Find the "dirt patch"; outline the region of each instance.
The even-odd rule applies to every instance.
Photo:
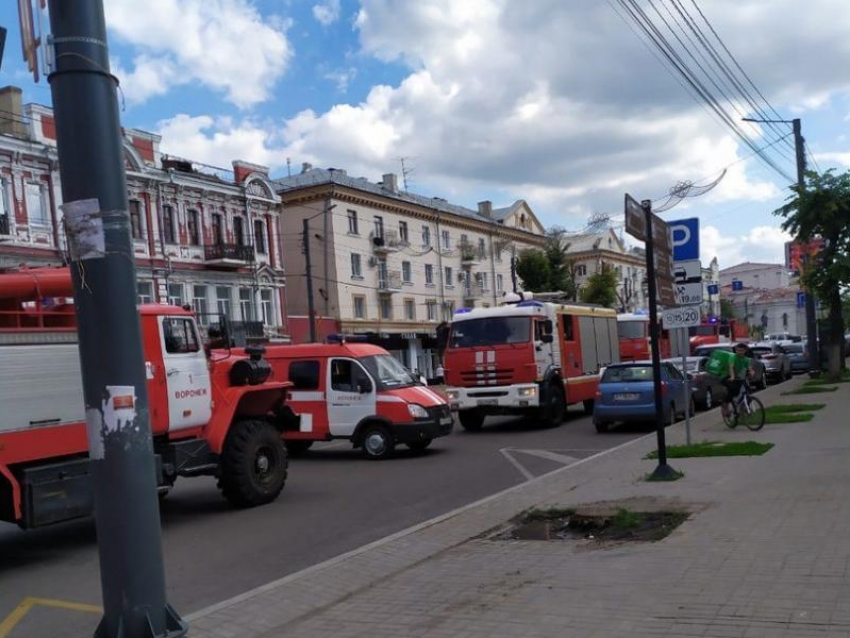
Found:
[[[634,542],[655,542],[663,539],[690,517],[690,512],[683,509],[662,509],[642,510],[609,503],[567,508],[531,509],[510,521],[509,525],[490,537],[492,540],[509,541],[584,541],[596,544]]]

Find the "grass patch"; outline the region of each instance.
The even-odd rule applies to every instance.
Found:
[[[806,404],[796,403],[794,404],[785,404],[769,406],[765,408],[765,412],[769,414],[772,413],[778,414],[804,412],[809,412],[819,410],[825,407],[825,404],[819,403]]]
[[[528,523],[538,521],[545,521],[573,516],[575,513],[575,509],[551,507],[549,508],[532,508],[521,514],[519,520],[523,523]]]
[[[623,531],[639,527],[644,523],[646,516],[644,513],[631,511],[624,508],[619,508],[611,520],[611,525],[613,529]]]
[[[815,385],[811,386],[807,385],[803,385],[803,386],[793,391],[782,392],[782,396],[800,395],[833,392],[837,390],[838,386]]]
[[[705,441],[689,445],[667,446],[667,458],[719,457],[724,456],[758,456],[764,454],[775,445],[771,443],[762,443],[754,441],[738,442],[729,442],[725,443],[713,441]],[[657,459],[657,451],[653,451],[644,458],[651,459]]]
[[[815,414],[802,412],[782,413],[774,413],[766,412],[765,417],[765,424],[776,424],[793,423],[808,422],[812,420]]]

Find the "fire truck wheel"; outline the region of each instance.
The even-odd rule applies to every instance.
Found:
[[[407,447],[412,451],[416,453],[421,453],[425,451],[431,444],[433,440],[432,438],[427,438],[422,440],[406,443]]]
[[[560,425],[565,417],[566,405],[564,395],[560,388],[554,387],[550,389],[548,398],[545,405],[540,408],[540,420],[544,427],[556,427]]]
[[[379,424],[375,424],[366,427],[365,431],[362,437],[362,443],[361,448],[364,455],[367,459],[374,460],[382,460],[391,456],[394,450],[395,442],[390,432],[385,426]]]
[[[583,410],[586,415],[592,415],[594,408],[594,399],[587,399],[583,401]]]
[[[291,457],[299,456],[303,454],[312,447],[314,441],[310,440],[294,440],[287,440],[285,444],[287,452]]]
[[[287,461],[286,448],[279,432],[269,423],[256,420],[246,420],[234,424],[227,436],[221,459],[221,476],[219,480],[219,486],[224,497],[237,507],[251,507],[268,503],[276,499],[283,488],[287,477]]]
[[[467,431],[473,432],[481,430],[483,426],[485,415],[473,410],[466,410],[458,412],[460,422],[463,428]]]

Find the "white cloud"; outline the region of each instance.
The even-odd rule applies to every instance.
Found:
[[[850,152],[825,152],[823,153],[816,153],[815,158],[818,162],[823,164],[824,171],[832,167],[840,166],[846,168],[850,168]]]
[[[322,77],[334,83],[338,92],[344,93],[347,92],[350,83],[357,75],[357,69],[353,67],[345,69],[338,69],[333,71],[325,72]]]
[[[197,82],[225,94],[227,100],[243,108],[268,99],[273,86],[285,71],[292,57],[292,48],[286,37],[287,24],[278,19],[265,18],[248,0],[150,0],[144,3],[133,0],[111,0],[105,4],[108,27],[118,38],[134,46],[138,52],[133,61],[133,69],[118,76],[125,91],[135,102],[166,93],[173,86],[190,82]]]
[[[781,263],[784,258],[784,246],[786,242],[791,240],[791,235],[776,226],[758,226],[750,229],[748,233],[741,235],[725,235],[720,229],[713,225],[703,225],[700,232],[700,249],[703,263],[707,263],[716,255],[721,268],[726,268],[745,261],[775,263]]]
[[[324,26],[329,26],[339,19],[341,11],[340,0],[326,0],[313,6],[312,12],[315,19]]]

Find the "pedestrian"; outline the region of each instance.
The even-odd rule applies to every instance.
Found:
[[[438,363],[435,373],[437,380],[437,384],[441,385],[444,384],[444,369],[442,365]]]

